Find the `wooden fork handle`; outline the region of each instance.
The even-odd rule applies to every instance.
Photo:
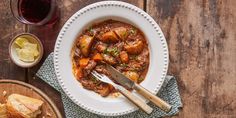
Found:
[[[155,95],[146,89],[144,88],[140,85],[135,83],[135,84],[133,88],[140,94],[152,102],[161,109],[166,112],[169,112],[171,109],[171,105],[164,101],[160,98]]]
[[[150,114],[153,110],[150,106],[145,103],[145,101],[141,100],[141,99],[134,95],[129,91],[123,87],[122,87],[118,85],[115,87],[122,95],[123,95],[127,98],[133,103],[141,109],[148,114]]]

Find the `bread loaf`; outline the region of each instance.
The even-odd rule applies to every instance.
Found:
[[[6,104],[8,113],[10,118],[36,118],[37,116],[37,115],[41,114],[41,110],[40,110],[43,104],[43,101],[36,99],[21,95],[17,94],[10,94],[12,95],[8,96],[7,102]]]
[[[8,118],[7,113],[7,109],[5,104],[1,104],[0,102],[0,118]]]

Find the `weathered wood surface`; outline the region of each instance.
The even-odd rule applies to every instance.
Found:
[[[183,118],[181,117],[190,118],[214,117],[221,118],[236,118],[236,99],[235,95],[236,91],[236,46],[236,1],[234,0],[147,0],[147,11],[161,27],[164,33],[168,43],[170,55],[170,64],[168,73],[176,76],[177,77],[182,99],[184,106],[182,111],[175,117]]]
[[[12,63],[10,59],[8,51],[8,47],[9,43],[13,37],[21,32],[23,32],[23,25],[17,22],[12,15],[10,9],[9,4],[9,0],[4,0],[0,2],[0,42],[0,79],[12,79],[24,81],[25,79],[25,69],[19,67]]]
[[[218,117],[220,118],[225,117],[230,118],[236,117],[236,98],[234,94],[236,91],[236,38],[236,6],[236,0],[197,0],[193,1],[181,0],[124,0],[147,11],[161,27],[167,40],[169,46],[170,58],[170,64],[168,73],[176,76],[178,81],[182,99],[184,106],[178,115],[173,117],[185,118]],[[52,99],[63,114],[63,107],[61,101],[60,94],[55,90],[40,79],[34,77],[35,73],[38,69],[49,53],[53,51],[55,41],[60,29],[68,18],[77,11],[88,4],[96,2],[101,0],[61,0],[59,5],[61,13],[60,21],[51,27],[36,27],[24,25],[15,20],[10,11],[9,4],[9,0],[4,0],[0,2],[0,27],[0,79],[14,79],[27,82],[47,93]],[[35,67],[29,69],[25,69],[18,67],[10,61],[8,51],[8,45],[12,37],[24,31],[32,33],[38,36],[42,41],[44,46],[45,52],[43,59],[40,64]]]

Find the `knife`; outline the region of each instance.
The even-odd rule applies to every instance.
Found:
[[[128,90],[124,88],[124,87],[113,82],[110,78],[103,74],[100,74],[95,71],[92,71],[91,73],[94,77],[102,82],[110,84],[123,95],[134,104],[137,106],[142,110],[148,114],[152,113],[153,109],[154,108],[152,108],[148,105],[144,102],[146,101],[144,101],[138,97],[134,95]]]
[[[134,82],[121,73],[113,67],[108,64],[105,64],[106,69],[110,72],[112,78],[117,82],[123,86],[127,88],[136,90],[136,91],[147,99],[154,103],[157,106],[161,109],[166,112],[169,112],[171,109],[171,105],[166,102],[149,91],[140,85]]]

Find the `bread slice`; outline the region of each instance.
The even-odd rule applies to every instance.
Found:
[[[13,118],[36,118],[41,112],[41,110],[40,110],[42,106],[43,102],[43,101],[33,98],[32,98],[25,96],[17,94],[12,94],[8,97],[7,102],[7,108],[9,115]]]
[[[1,104],[0,102],[0,118],[8,118],[7,113],[7,109],[5,104]]]

